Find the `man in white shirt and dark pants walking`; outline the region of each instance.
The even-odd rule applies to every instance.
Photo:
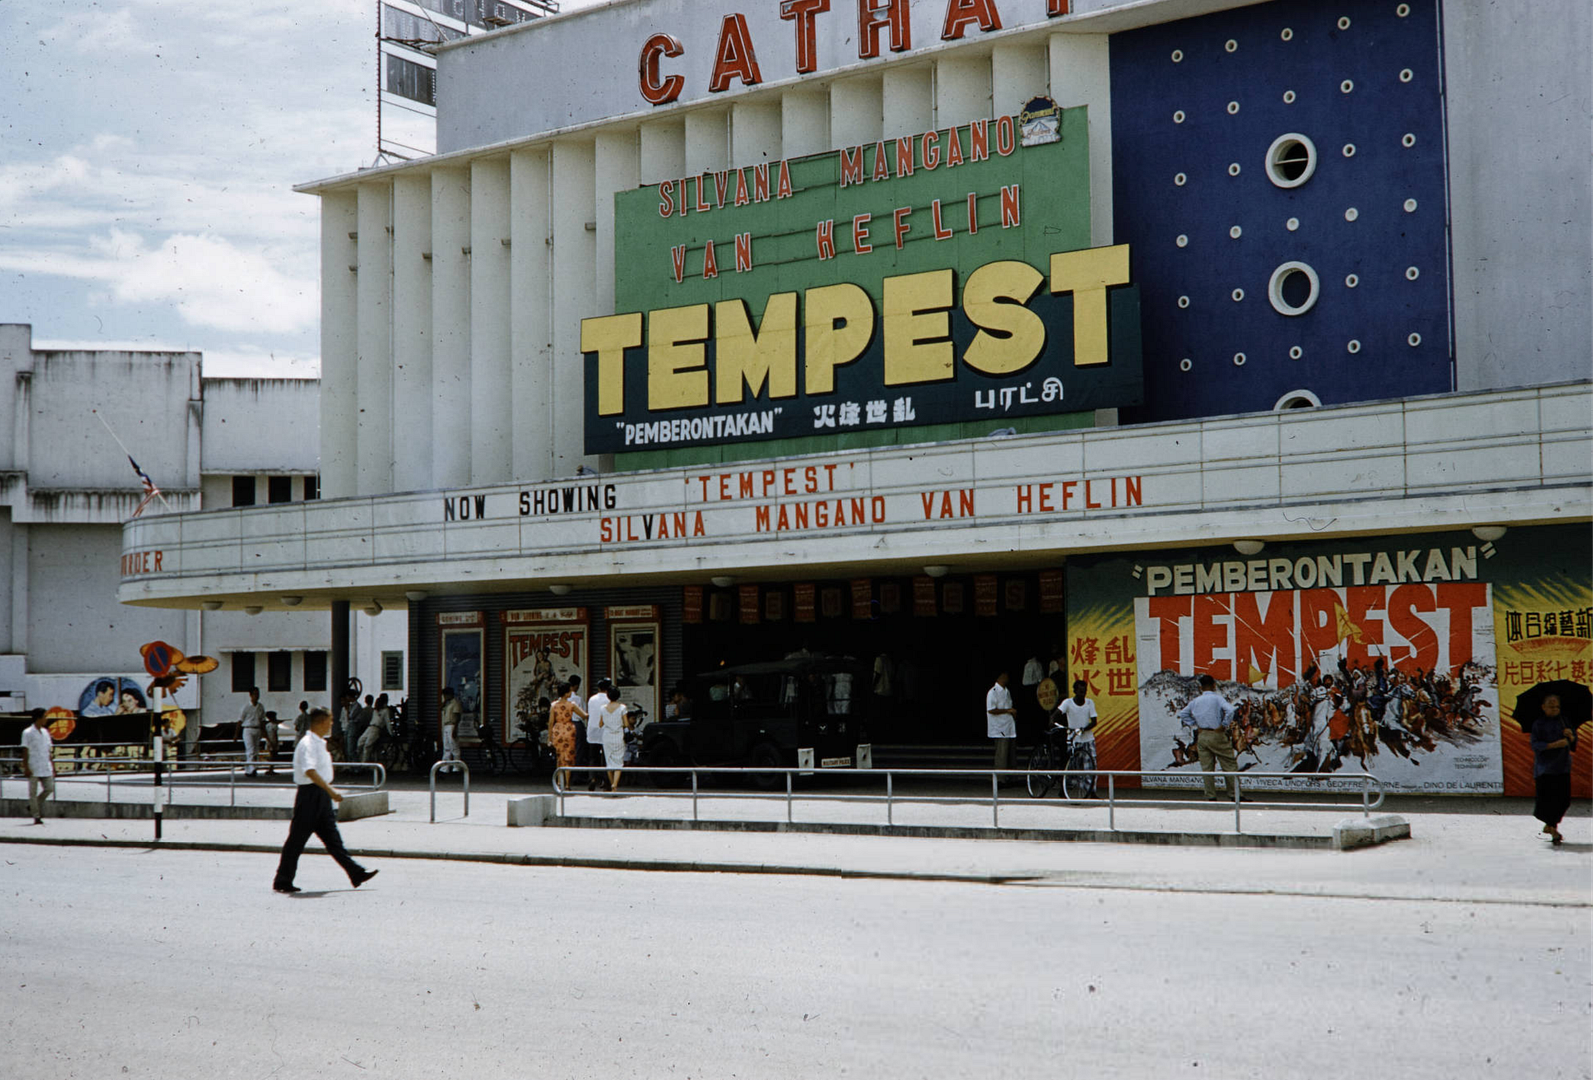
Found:
[[[342,801],[343,795],[332,787],[333,763],[325,742],[334,724],[330,710],[318,708],[311,711],[309,731],[295,747],[293,772],[297,789],[289,833],[281,855],[273,885],[275,892],[290,894],[301,891],[294,883],[298,860],[310,835],[316,835],[347,875],[356,889],[379,872],[361,867],[347,852],[338,830],[334,804]]]
[[[24,753],[22,762],[24,773],[28,780],[29,804],[36,824],[43,825],[42,808],[45,799],[53,796],[55,788],[53,761],[53,739],[45,724],[45,709],[35,707],[30,714],[32,723],[24,731],[21,742]]]
[[[1016,715],[1011,694],[1007,687],[1009,675],[1005,670],[998,674],[995,683],[987,693],[986,708],[989,737],[995,741],[994,767],[999,770],[1014,768],[1016,732]]]

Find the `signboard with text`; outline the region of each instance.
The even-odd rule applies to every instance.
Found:
[[[615,196],[616,314],[583,320],[586,452],[603,453],[821,436],[976,421],[998,428],[1017,419],[1136,404],[1141,394],[1139,306],[1127,246],[1091,249],[1085,110],[1056,111],[1037,98],[1013,115],[761,165],[676,178]]]

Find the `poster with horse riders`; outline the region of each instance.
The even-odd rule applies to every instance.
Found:
[[[1176,712],[1197,694],[1200,674],[1212,674],[1222,695],[1238,707],[1233,732],[1241,770],[1300,776],[1255,783],[1259,789],[1312,790],[1308,773],[1371,772],[1389,792],[1532,794],[1531,749],[1511,713],[1518,695],[1555,678],[1591,683],[1590,583],[1586,529],[1551,527],[1512,529],[1495,541],[1480,540],[1469,531],[1353,538],[1313,543],[1268,543],[1260,553],[1242,556],[1232,546],[1071,559],[1068,566],[1069,678],[1085,678],[1101,712],[1097,741],[1102,767],[1147,770],[1144,786],[1186,788],[1201,782],[1190,734]],[[1574,758],[1574,791],[1589,792],[1589,750],[1585,741]]]

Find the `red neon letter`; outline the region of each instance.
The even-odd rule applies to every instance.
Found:
[[[676,101],[684,86],[684,78],[678,74],[672,74],[661,82],[659,67],[661,57],[679,57],[685,52],[680,42],[671,35],[660,33],[652,36],[643,45],[639,60],[639,82],[641,95],[654,106]]]
[[[828,12],[831,0],[782,0],[779,13],[782,20],[795,21],[796,43],[796,72],[801,73],[813,73],[817,68],[815,14]]]
[[[744,85],[759,84],[762,80],[750,37],[745,15],[732,13],[723,20],[715,62],[709,86],[710,92],[722,92],[727,89],[733,76],[740,78]]]
[[[994,0],[949,0],[941,37],[944,41],[962,39],[965,26],[977,22],[982,30],[987,32],[1000,30],[1002,26],[999,14],[996,10]]]
[[[907,0],[886,0],[884,16],[878,15],[871,0],[858,0],[859,36],[859,56],[863,59],[877,58],[880,54],[880,32],[883,27],[890,26],[890,47],[892,51],[905,51],[911,48],[911,31]]]

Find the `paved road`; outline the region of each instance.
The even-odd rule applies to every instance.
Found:
[[[1462,898],[1434,900],[1075,887],[1065,879],[1005,885],[748,875],[672,874],[394,860],[365,889],[351,891],[325,856],[307,854],[294,899],[268,892],[271,856],[236,852],[141,851],[1,844],[0,1010],[8,1017],[6,1072],[25,1080],[65,1077],[933,1077],[1443,1077],[1589,1077],[1591,924],[1587,907]],[[1268,853],[1222,854],[1243,868]]]

